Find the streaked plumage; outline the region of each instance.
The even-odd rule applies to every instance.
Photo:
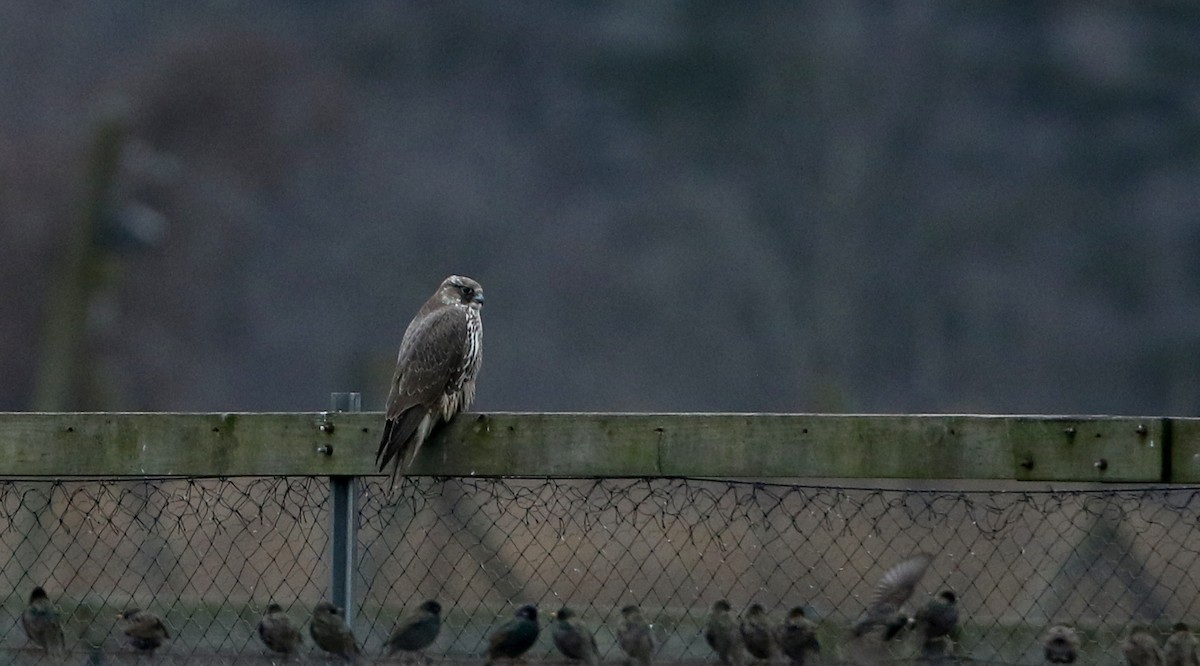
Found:
[[[446,278],[410,322],[403,337],[386,407],[386,420],[376,459],[381,472],[391,466],[393,479],[411,465],[426,438],[439,421],[450,421],[459,411],[467,409],[474,399],[476,381],[482,361],[482,323],[480,313],[484,298],[482,287],[470,278],[453,275]]]
[[[592,633],[577,617],[571,609],[564,607],[554,615],[554,621],[551,628],[551,633],[554,644],[562,654],[570,659],[582,661],[588,666],[599,666],[599,658],[596,642]]]
[[[257,632],[264,645],[272,651],[284,655],[294,655],[303,644],[301,633],[292,623],[279,604],[271,603],[267,607],[263,616],[256,626]]]
[[[540,632],[540,627],[537,620],[537,608],[531,605],[524,605],[516,611],[514,618],[504,624],[490,636],[488,646],[485,653],[487,665],[493,663],[496,659],[503,658],[515,659],[522,656],[536,641]]]
[[[805,616],[805,611],[800,607],[795,607],[790,610],[784,622],[779,628],[778,637],[781,652],[786,655],[794,666],[804,666],[807,660],[820,653],[820,645],[816,635],[817,626]]]
[[[746,650],[756,659],[768,660],[772,658],[774,651],[774,642],[771,628],[764,607],[760,604],[755,603],[748,608],[740,624],[740,634]]]
[[[1200,660],[1197,656],[1197,640],[1186,623],[1181,622],[1174,625],[1172,633],[1165,642],[1164,649],[1164,659],[1167,666],[1200,666]]]
[[[933,557],[928,554],[920,553],[904,560],[887,571],[877,585],[871,601],[863,615],[856,621],[852,628],[853,635],[859,637],[880,626],[888,627],[889,638],[907,623],[907,618],[903,617],[900,612],[903,605],[912,595],[917,585],[930,565]]]
[[[705,635],[706,642],[716,652],[719,659],[724,666],[740,666],[744,663],[743,652],[743,647],[739,630],[730,614],[731,606],[727,601],[721,600],[714,603],[706,626]]]
[[[1049,628],[1042,637],[1044,656],[1048,663],[1072,663],[1076,661],[1081,643],[1080,638],[1073,628],[1065,625],[1054,625]]]
[[[650,666],[654,643],[650,626],[643,618],[639,608],[635,605],[628,605],[621,610],[623,621],[617,631],[617,638],[619,646],[638,666]]]
[[[356,661],[358,656],[361,652],[352,631],[346,625],[342,609],[327,601],[321,601],[314,609],[309,625],[310,635],[316,645],[322,650],[346,661]]]
[[[65,642],[59,613],[55,610],[43,588],[39,586],[33,589],[29,598],[29,604],[22,614],[21,619],[22,627],[27,638],[35,645],[51,654],[59,654],[63,651]]]
[[[124,634],[130,644],[135,650],[152,654],[171,636],[160,618],[150,613],[134,608],[123,612],[120,616],[126,623]]]
[[[441,606],[437,601],[427,600],[419,607],[417,611],[401,620],[393,629],[385,644],[388,655],[393,655],[399,652],[418,652],[427,648],[436,640],[441,628]]]
[[[1121,643],[1121,649],[1129,666],[1164,666],[1164,655],[1152,630],[1144,625],[1135,625],[1130,629],[1128,637]]]

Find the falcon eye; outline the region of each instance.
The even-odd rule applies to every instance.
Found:
[[[460,287],[461,290],[464,295],[469,296],[474,292],[473,288],[468,286],[467,286]]]

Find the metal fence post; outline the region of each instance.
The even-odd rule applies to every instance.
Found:
[[[331,602],[343,609],[347,626],[353,626],[355,608],[353,590],[353,577],[355,571],[358,523],[357,508],[358,490],[356,476],[330,476],[332,508],[331,541]],[[331,412],[361,412],[361,393],[331,393]]]

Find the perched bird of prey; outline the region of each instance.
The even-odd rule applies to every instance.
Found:
[[[555,620],[551,626],[553,642],[560,652],[570,659],[582,661],[588,666],[599,666],[599,657],[594,635],[582,623],[571,609],[564,607],[553,616]]]
[[[1054,625],[1049,628],[1042,637],[1042,642],[1045,660],[1049,663],[1072,663],[1076,661],[1081,643],[1080,638],[1073,628],[1065,625]]]
[[[515,659],[522,656],[535,643],[540,632],[540,628],[537,619],[537,608],[531,605],[526,605],[519,608],[515,613],[515,617],[504,624],[490,636],[486,654],[486,664],[491,664],[497,659],[502,658]]]
[[[803,666],[809,658],[820,653],[820,645],[816,635],[816,625],[805,616],[805,610],[801,607],[794,607],[789,612],[784,622],[780,627],[778,633],[778,640],[781,650],[789,659],[793,666]]]
[[[51,654],[58,654],[62,652],[65,642],[59,613],[54,609],[46,593],[42,587],[38,586],[33,589],[29,598],[29,605],[21,615],[21,624],[25,634],[30,642]]]
[[[1164,647],[1164,657],[1166,666],[1200,666],[1200,660],[1197,656],[1198,642],[1187,624],[1181,622],[1174,625],[1172,634],[1167,638]]]
[[[739,630],[730,615],[731,606],[726,600],[719,600],[713,604],[706,628],[705,635],[706,642],[717,654],[723,666],[743,666],[743,648]]]
[[[904,560],[886,572],[876,587],[871,603],[863,614],[852,627],[852,632],[855,637],[860,637],[879,626],[886,626],[885,638],[891,638],[908,623],[908,618],[902,615],[900,611],[901,607],[912,595],[917,584],[921,580],[933,559],[929,554],[919,553]]]
[[[394,655],[398,652],[419,652],[427,648],[436,640],[441,628],[441,615],[442,607],[437,601],[427,600],[420,605],[417,611],[401,620],[393,629],[385,643],[385,647],[389,656]]]
[[[360,651],[352,631],[346,626],[342,609],[327,601],[321,601],[314,609],[309,625],[310,635],[317,646],[322,650],[345,661],[356,661]]]
[[[1164,666],[1164,655],[1152,630],[1147,626],[1138,624],[1131,627],[1128,636],[1121,644],[1121,649],[1129,666]]]
[[[957,599],[955,593],[949,590],[943,590],[915,614],[915,624],[922,641],[921,655],[927,660],[946,655],[947,639],[957,627],[958,619]]]
[[[160,618],[152,614],[133,607],[118,616],[126,622],[126,626],[123,632],[130,644],[135,650],[152,654],[171,636]]]
[[[618,643],[621,648],[637,666],[650,666],[654,643],[650,626],[643,618],[637,605],[630,605],[622,608],[621,612],[623,621],[617,631],[617,637]]]
[[[772,631],[764,607],[760,604],[754,603],[747,610],[740,624],[740,634],[746,649],[755,659],[770,660],[774,652]]]
[[[257,624],[257,632],[261,640],[271,651],[285,655],[294,655],[302,645],[303,641],[299,630],[295,628],[279,604],[271,603],[267,607],[263,616]]]
[[[449,421],[461,410],[466,410],[474,399],[476,381],[482,361],[482,331],[481,308],[484,299],[482,286],[470,278],[454,275],[446,278],[410,322],[403,337],[386,407],[386,421],[376,458],[381,472],[391,464],[393,482],[401,470],[409,467],[430,432],[439,421]]]

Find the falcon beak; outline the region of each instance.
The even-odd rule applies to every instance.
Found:
[[[476,293],[473,298],[474,302],[480,304],[484,304],[484,295],[481,293]]]

